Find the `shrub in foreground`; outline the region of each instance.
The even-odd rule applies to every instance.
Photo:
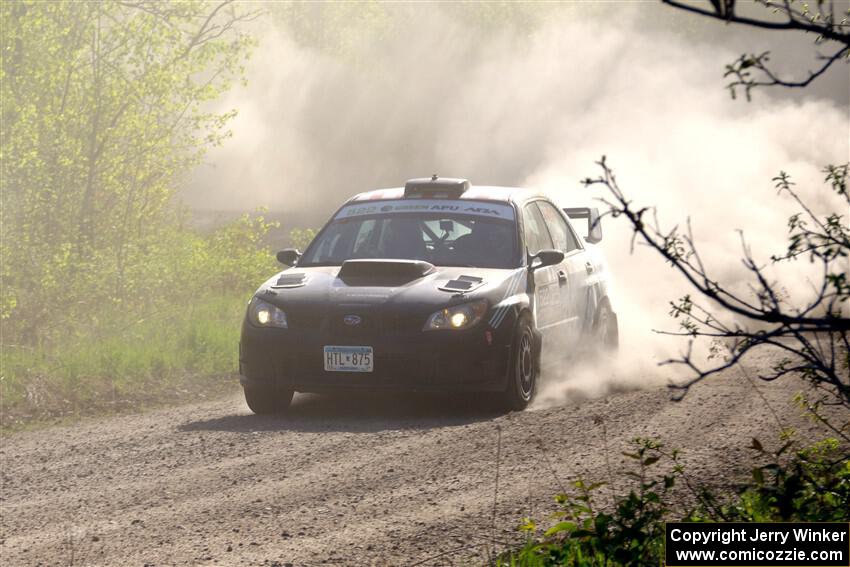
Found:
[[[662,563],[665,521],[691,521],[700,522],[723,521],[764,522],[769,521],[848,521],[850,517],[850,458],[846,446],[831,438],[802,448],[786,434],[780,449],[768,452],[756,438],[751,446],[762,463],[753,468],[750,480],[738,489],[734,497],[723,497],[695,484],[687,475],[677,451],[667,451],[657,442],[644,439],[633,440],[634,450],[623,454],[635,462],[635,470],[624,473],[635,482],[627,494],[613,497],[613,505],[604,507],[600,490],[606,483],[590,484],[578,479],[573,484],[574,492],[555,496],[559,509],[552,517],[553,524],[542,529],[531,519],[526,518],[520,527],[527,537],[525,545],[500,557],[497,564],[501,566],[548,566],[552,565],[601,566],[656,566]],[[683,499],[681,494],[673,495],[678,482],[684,489],[691,503],[685,511],[678,502]],[[653,472],[660,462],[672,465],[661,474]]]

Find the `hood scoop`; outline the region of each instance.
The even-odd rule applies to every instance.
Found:
[[[415,260],[368,259],[345,260],[339,271],[338,277],[342,279],[352,278],[357,279],[387,279],[407,281],[425,276],[435,271],[434,266],[427,262]]]
[[[305,285],[307,280],[307,275],[304,273],[290,273],[292,274],[283,273],[278,279],[276,283],[271,286],[272,289],[297,288]]]
[[[439,290],[463,294],[470,292],[484,284],[483,278],[472,276],[462,275],[457,278],[449,281],[444,285],[438,288],[441,289]]]

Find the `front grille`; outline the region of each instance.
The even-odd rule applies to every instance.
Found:
[[[417,332],[423,329],[425,322],[423,318],[417,315],[397,314],[387,314],[383,320],[383,328],[384,332],[389,334]]]
[[[320,329],[324,319],[322,315],[314,312],[310,312],[306,311],[302,312],[293,312],[287,311],[287,316],[289,328],[299,330],[307,330],[316,331]]]
[[[346,339],[352,339],[377,336],[380,332],[379,318],[374,314],[358,310],[348,310],[346,311],[339,311],[330,315],[328,328],[331,336],[335,338]],[[347,324],[346,319],[349,315],[360,319],[356,324]]]
[[[324,313],[314,309],[293,309],[291,307],[286,309],[289,329],[297,331],[327,332],[329,337],[344,338],[371,337],[378,337],[400,333],[405,334],[421,332],[425,322],[425,317],[421,315],[390,313],[380,313],[373,310],[358,308],[337,308],[328,313]],[[351,314],[360,318],[359,323],[350,325],[345,323],[345,318]]]

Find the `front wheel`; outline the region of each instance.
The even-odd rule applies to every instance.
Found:
[[[529,317],[525,315],[519,320],[515,336],[512,351],[510,374],[507,388],[503,394],[503,402],[506,409],[519,411],[528,406],[536,391],[539,367],[535,344],[536,342]]]
[[[289,408],[294,394],[294,390],[263,388],[243,386],[246,403],[251,411],[256,414],[277,414],[285,412]]]

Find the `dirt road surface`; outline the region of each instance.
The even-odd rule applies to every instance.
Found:
[[[594,480],[615,480],[626,465],[620,453],[634,436],[652,437],[684,450],[689,472],[706,482],[723,485],[746,476],[752,456],[746,446],[755,435],[769,447],[777,444],[779,424],[764,402],[785,414],[799,385],[789,380],[756,388],[736,373],[696,387],[683,402],[671,402],[665,387],[610,394],[606,398],[505,415],[495,414],[470,402],[363,395],[332,398],[299,395],[290,415],[278,418],[252,416],[240,397],[11,434],[2,439],[2,516],[0,520],[0,564],[11,565],[481,565],[493,546],[521,539],[515,528],[526,514],[545,519],[554,495],[579,476]],[[815,425],[791,419],[803,437],[816,435]]]

